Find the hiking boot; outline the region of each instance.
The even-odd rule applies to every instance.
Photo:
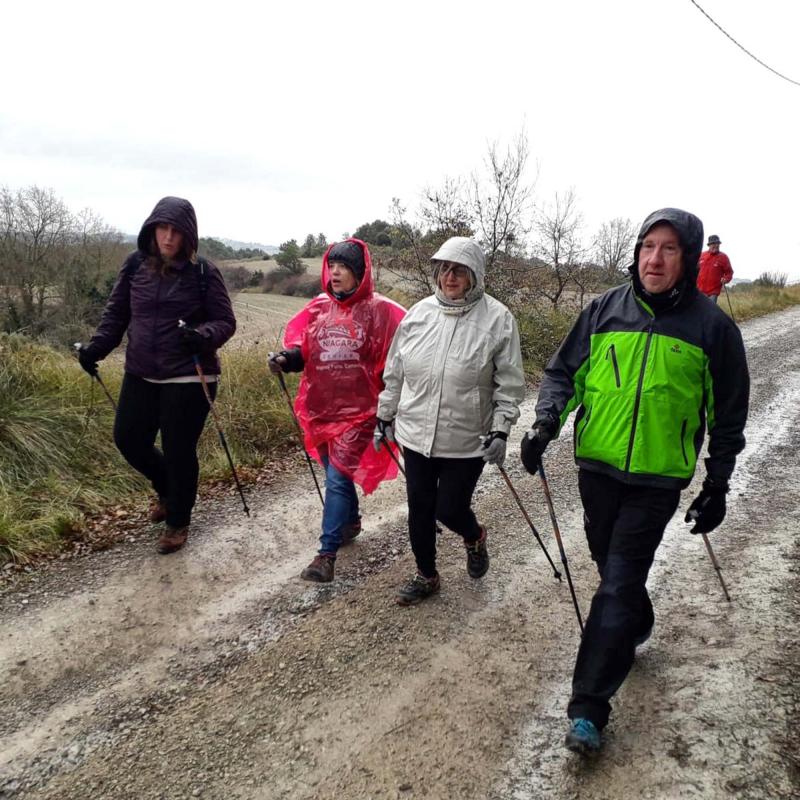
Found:
[[[477,579],[485,575],[489,567],[489,557],[486,544],[487,534],[486,528],[480,525],[481,537],[474,542],[465,542],[465,546],[467,553],[467,570],[470,577]]]
[[[148,513],[149,519],[151,523],[159,523],[165,521],[167,512],[164,498],[158,497],[151,501]]]
[[[399,589],[396,598],[397,604],[404,606],[416,604],[436,593],[440,590],[440,578],[437,572],[432,578],[427,578],[422,575],[417,573],[411,580]]]
[[[167,525],[158,542],[158,551],[162,554],[169,554],[182,548],[186,542],[188,537],[188,526],[177,528]]]
[[[585,718],[578,718],[571,721],[569,730],[565,739],[565,745],[569,750],[585,756],[593,754],[599,751],[601,744],[600,733],[595,725],[589,720]]]
[[[344,545],[350,544],[362,531],[360,518],[354,522],[347,524],[341,527],[342,540],[341,544]]]
[[[301,579],[308,581],[323,583],[333,581],[334,573],[335,556],[328,554],[318,554],[312,561],[300,574]]]

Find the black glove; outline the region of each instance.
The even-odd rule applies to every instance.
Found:
[[[531,474],[535,474],[541,463],[541,457],[556,431],[556,427],[550,418],[542,418],[535,422],[532,429],[526,433],[521,442],[521,460],[526,470]]]
[[[388,421],[378,418],[377,419],[373,435],[373,446],[376,451],[380,451],[384,440],[388,443],[395,442],[394,427],[394,420]]]
[[[690,532],[694,534],[709,533],[719,526],[724,519],[726,512],[726,500],[725,496],[728,491],[728,480],[708,478],[704,481],[702,490],[695,500],[691,503],[685,517],[685,523],[695,523]]]
[[[76,347],[78,361],[83,370],[93,377],[97,376],[97,371],[98,367],[97,360],[94,349],[90,345],[86,345],[78,343]]]
[[[301,372],[304,367],[304,361],[302,356],[301,349],[298,347],[269,354],[268,363],[269,369],[273,374],[277,374],[282,371],[286,373],[291,372]]]
[[[198,355],[209,348],[211,338],[209,333],[204,333],[197,329],[184,324],[180,329],[181,345],[185,351],[192,355]]]

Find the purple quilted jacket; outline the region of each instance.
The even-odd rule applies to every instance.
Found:
[[[198,240],[195,214],[190,202],[178,198],[168,197],[161,200],[143,226],[138,238],[139,249],[128,257],[122,267],[105,308],[99,325],[87,348],[95,359],[101,360],[120,344],[126,331],[128,336],[125,370],[135,376],[157,380],[197,374],[192,357],[182,346],[178,323],[182,319],[208,336],[208,348],[200,354],[200,362],[206,374],[219,374],[220,368],[216,352],[235,332],[236,322],[227,290],[217,267],[206,260],[205,299],[202,292],[199,266],[188,261],[175,264],[167,275],[162,275],[144,263],[154,226],[159,223],[171,224],[182,232],[191,250],[196,250]]]

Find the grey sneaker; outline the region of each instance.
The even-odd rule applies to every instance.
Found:
[[[481,537],[474,542],[465,542],[465,546],[467,553],[467,570],[470,577],[477,579],[485,575],[489,567],[489,557],[486,544],[487,534],[486,528],[481,525]]]
[[[432,578],[427,578],[422,575],[417,573],[411,580],[399,589],[396,598],[397,604],[405,606],[416,604],[436,593],[440,590],[440,578],[437,572]]]

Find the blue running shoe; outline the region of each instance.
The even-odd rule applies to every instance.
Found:
[[[578,718],[571,721],[570,728],[565,739],[565,745],[570,750],[585,756],[598,752],[601,745],[600,733],[596,727],[590,720],[583,718]]]

